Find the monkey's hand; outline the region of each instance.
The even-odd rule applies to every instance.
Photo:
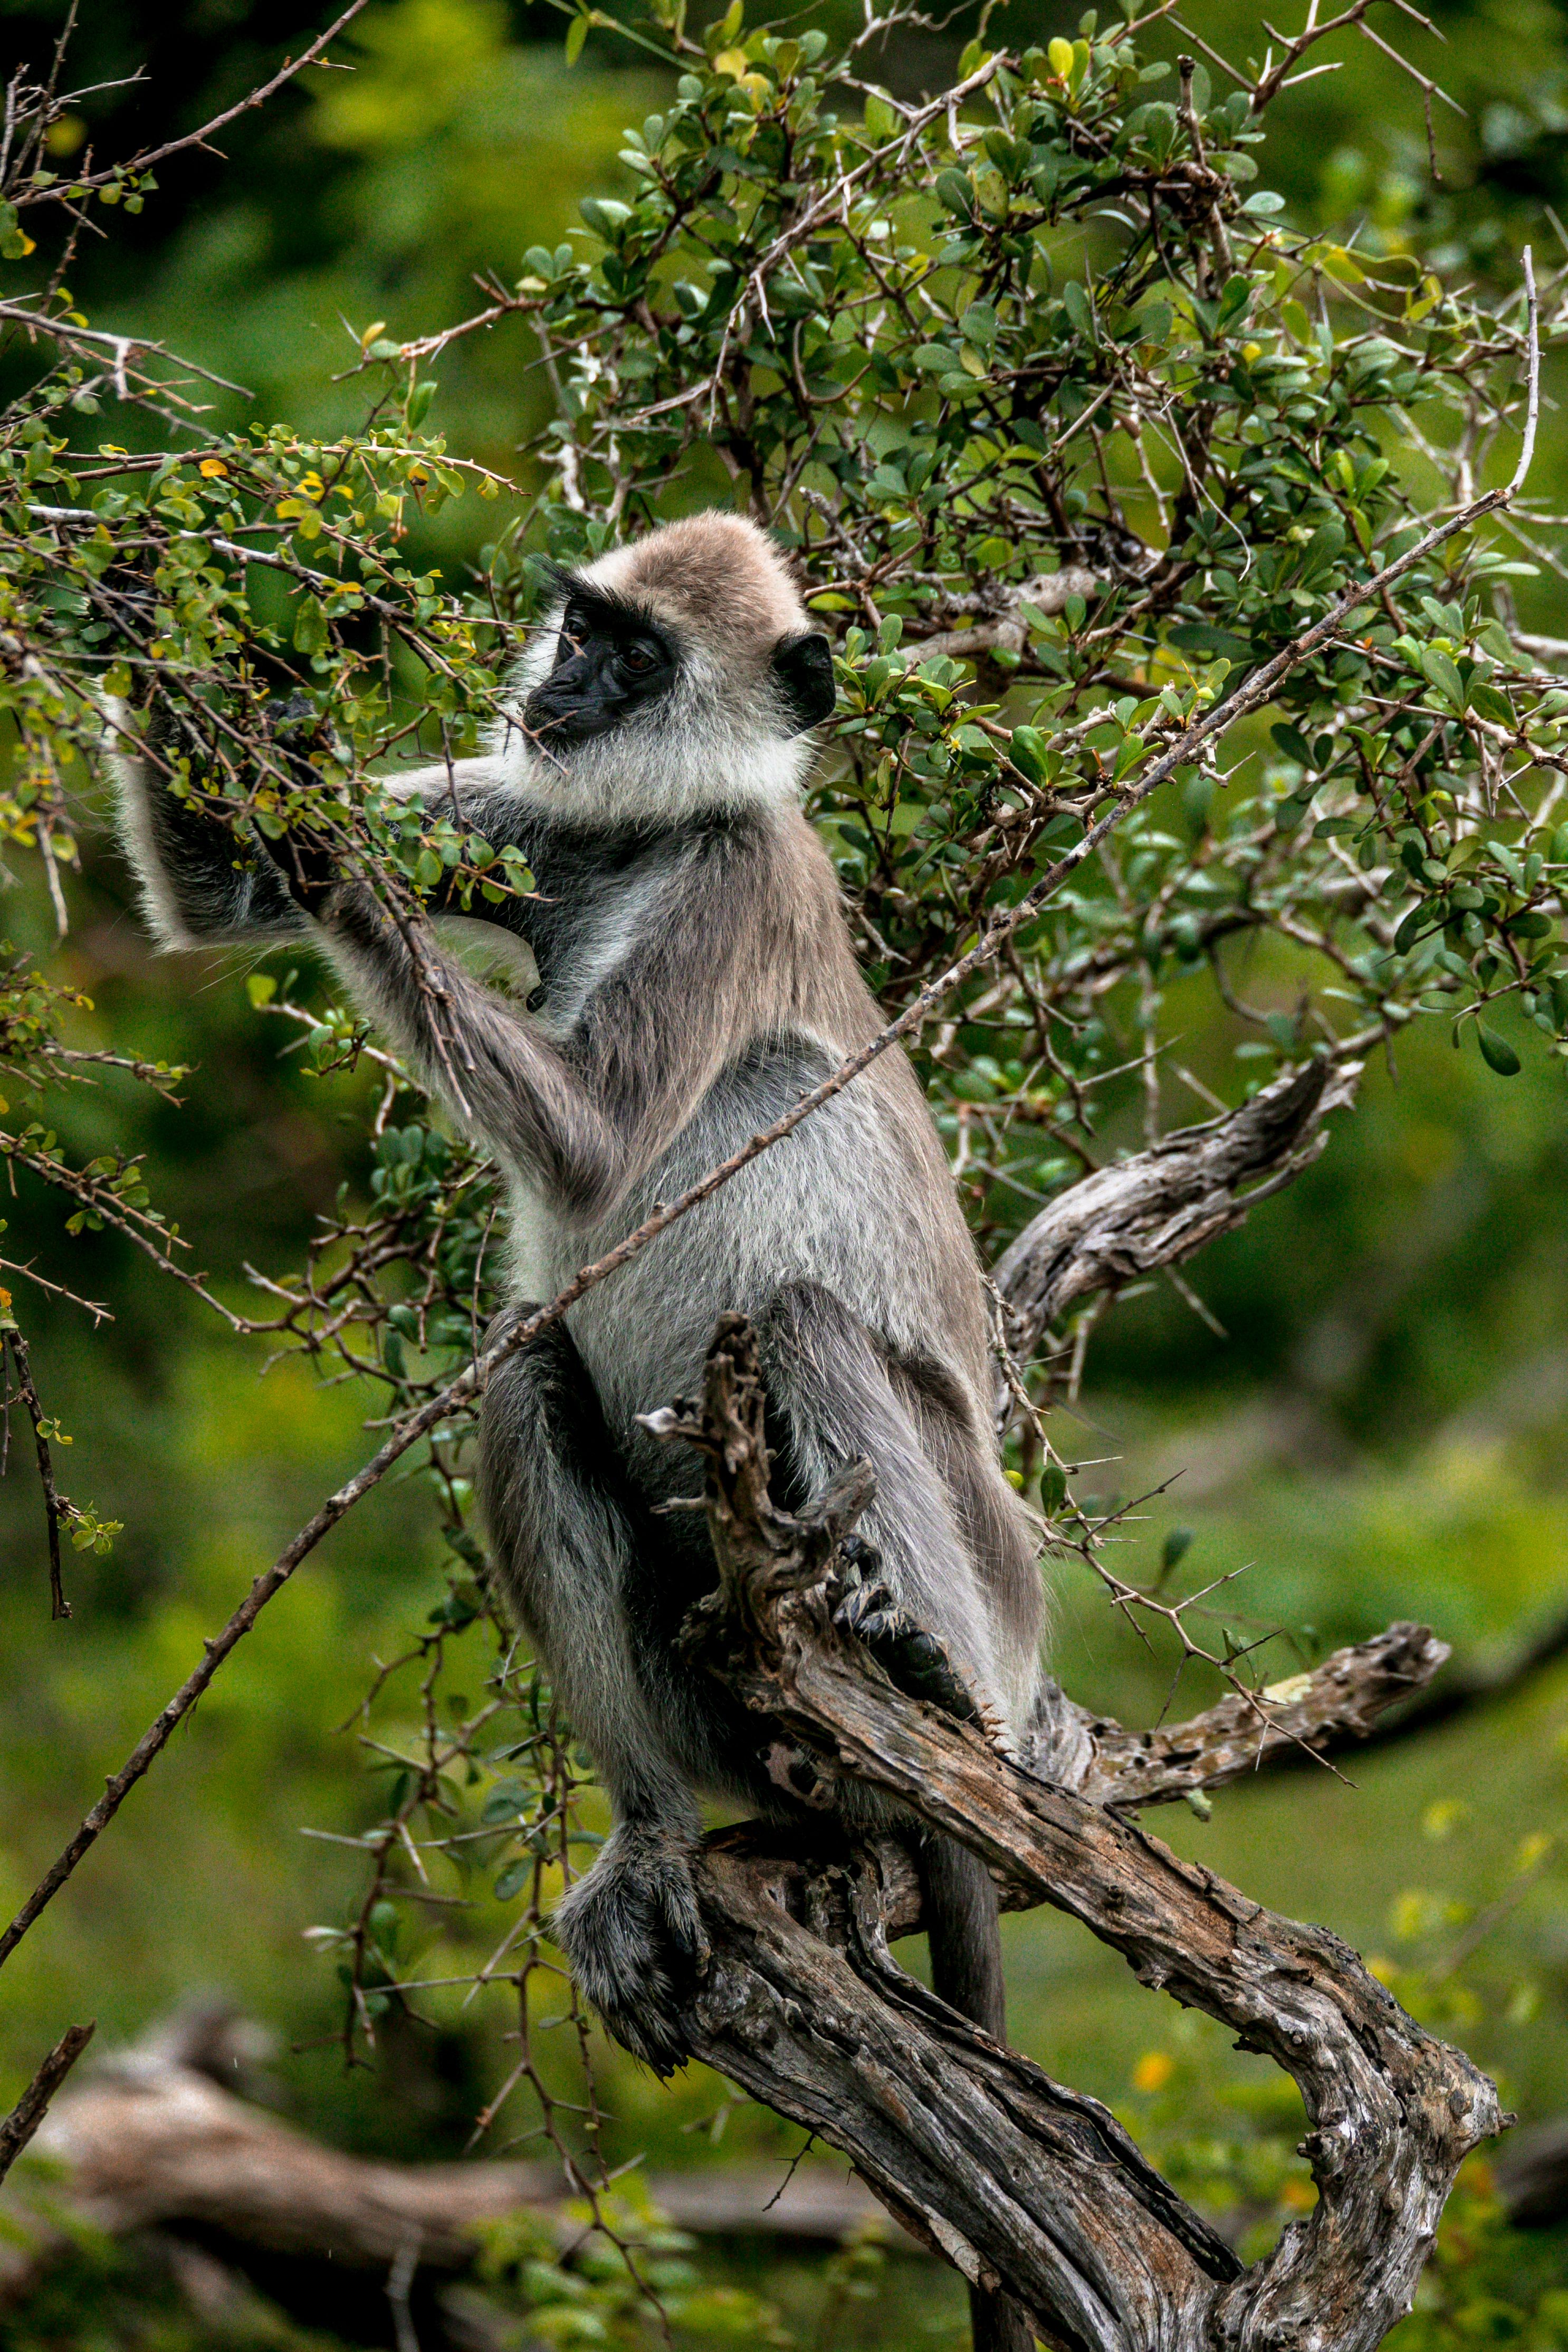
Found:
[[[896,1687],[917,1698],[932,1703],[957,1720],[987,1727],[985,1711],[953,1664],[945,1646],[896,1601],[887,1584],[876,1580],[856,1584],[833,1610],[835,1626],[858,1640],[881,1666]]]
[[[313,916],[342,877],[329,844],[304,827],[294,826],[275,839],[257,827],[268,855],[277,866],[296,905]],[[313,780],[308,754],[321,741],[320,724],[313,704],[302,694],[271,699],[264,708],[268,735],[281,763],[303,782]]]
[[[578,1986],[616,2040],[665,2079],[690,2057],[679,2023],[678,1987],[700,1972],[709,1959],[689,1867],[690,1845],[683,1832],[657,1822],[629,1821],[617,1824],[591,1870],[553,1911],[551,1932],[565,1955]]]

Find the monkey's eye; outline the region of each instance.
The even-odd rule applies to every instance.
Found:
[[[621,667],[634,676],[645,676],[656,667],[658,656],[647,645],[632,644],[622,648],[619,656]]]

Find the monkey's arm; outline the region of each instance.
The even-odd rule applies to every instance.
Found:
[[[363,884],[342,882],[313,908],[334,959],[367,1007],[499,1155],[539,1182],[565,1208],[589,1218],[603,1214],[678,1133],[731,1052],[749,1016],[738,975],[746,926],[714,914],[746,893],[745,856],[722,845],[699,848],[667,876],[614,969],[592,992],[568,1035],[559,1040],[470,976],[424,926],[400,928]]]
[[[110,711],[110,764],[117,792],[119,835],[141,886],[144,912],[159,944],[168,950],[235,941],[270,935],[307,938],[310,928],[274,856],[263,856],[170,782],[179,761],[200,753],[196,740],[184,739],[176,709],[134,713],[117,704]],[[426,768],[395,779],[397,792],[435,809],[443,800],[476,799],[494,786],[491,762],[479,759]],[[521,929],[515,900],[496,912],[479,898],[468,912]]]

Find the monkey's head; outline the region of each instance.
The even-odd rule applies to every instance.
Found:
[[[522,661],[516,682],[528,743],[530,786],[596,813],[677,818],[702,806],[779,799],[797,791],[810,757],[806,732],[832,712],[835,692],[827,639],[813,629],[784,558],[757,526],[734,514],[713,512],[668,525],[560,579],[561,601]]]

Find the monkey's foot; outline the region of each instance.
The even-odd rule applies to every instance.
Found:
[[[681,2032],[677,1988],[701,1971],[709,1957],[689,1868],[689,1846],[681,1832],[655,1824],[625,1822],[615,1829],[590,1873],[573,1888],[552,1914],[552,1930],[584,1995],[615,2039],[664,2079],[687,2062],[690,2053]]]
[[[851,1634],[869,1652],[897,1687],[912,1696],[933,1704],[960,1722],[973,1723],[991,1737],[994,1728],[990,1715],[953,1664],[945,1646],[897,1601],[887,1585],[876,1580],[861,1582],[851,1589],[834,1609],[832,1621],[840,1631]]]

